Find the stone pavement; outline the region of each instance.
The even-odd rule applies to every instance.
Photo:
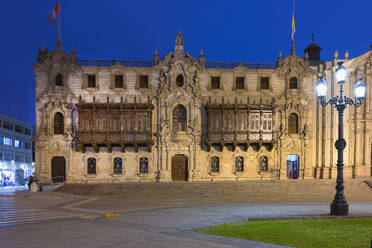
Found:
[[[304,218],[316,218],[329,217],[329,197],[307,198],[284,198],[208,199],[169,199],[155,200],[97,197],[93,198],[52,192],[28,194],[12,197],[19,204],[27,200],[30,208],[41,207],[48,210],[61,211],[71,214],[80,214],[84,216],[51,220],[28,224],[0,227],[0,247],[14,248],[23,247],[33,248],[40,247],[92,247],[96,248],[111,247],[251,247],[281,247],[279,246],[251,241],[201,234],[193,232],[194,229],[230,222],[236,222],[249,219]],[[364,216],[372,216],[372,197],[347,197],[350,207],[351,217]],[[103,218],[104,213],[121,213],[122,216],[111,218]],[[8,204],[3,200],[9,197],[0,197],[1,205]]]

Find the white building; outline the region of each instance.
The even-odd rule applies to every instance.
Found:
[[[25,184],[26,180],[34,171],[34,165],[32,157],[32,127],[31,125],[0,114],[0,187],[6,186],[23,185]]]

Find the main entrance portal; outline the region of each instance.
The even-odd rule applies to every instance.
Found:
[[[292,179],[298,179],[299,175],[299,159],[298,155],[288,155],[287,158],[287,178]]]
[[[172,181],[187,181],[188,179],[188,159],[186,156],[178,154],[178,155],[173,156],[171,161],[172,165],[172,169],[171,173],[172,177]]]
[[[53,157],[52,162],[52,181],[55,182],[63,182],[65,179],[66,169],[65,162],[65,158],[63,157]]]

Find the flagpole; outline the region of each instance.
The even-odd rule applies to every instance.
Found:
[[[292,42],[291,51],[291,55],[295,55],[295,42],[294,38],[295,28],[295,21],[294,17],[295,13],[295,2],[293,1],[292,17],[291,29],[292,33],[292,38],[291,36]]]
[[[59,11],[58,16],[58,37],[60,40],[61,32],[61,11],[60,4],[60,0],[58,0],[58,13]]]

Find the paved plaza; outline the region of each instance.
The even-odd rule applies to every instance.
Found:
[[[92,247],[96,248],[111,247],[253,247],[282,247],[274,245],[256,242],[196,233],[192,230],[222,223],[259,219],[305,218],[329,218],[329,204],[332,199],[328,197],[322,197],[270,198],[266,197],[238,199],[182,199],[182,198],[150,200],[142,198],[128,199],[118,197],[82,196],[57,192],[44,192],[32,193],[21,191],[15,193],[3,194],[0,198],[0,237],[2,241],[1,247],[13,248],[24,247],[32,248],[41,247]],[[347,196],[350,207],[350,217],[372,216],[372,194],[354,196]],[[117,213],[121,216],[110,217],[105,214]]]

